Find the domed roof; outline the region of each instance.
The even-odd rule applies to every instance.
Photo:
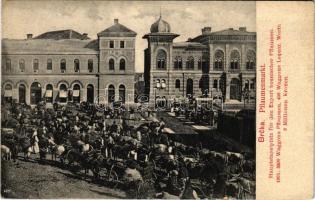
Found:
[[[159,19],[154,23],[151,25],[150,32],[153,33],[170,33],[171,30],[170,27],[169,23],[162,19],[162,16],[160,15]]]

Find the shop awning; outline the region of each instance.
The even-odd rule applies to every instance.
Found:
[[[53,91],[51,90],[46,90],[45,97],[52,97]]]
[[[66,91],[60,91],[59,96],[61,98],[67,98],[68,96],[68,92]]]
[[[5,90],[4,95],[4,97],[12,97],[12,90]]]
[[[73,97],[79,97],[80,95],[80,90],[73,90]]]

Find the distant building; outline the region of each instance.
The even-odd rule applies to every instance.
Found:
[[[69,101],[78,102],[86,101],[90,102],[109,103],[115,101],[122,101],[128,104],[134,102],[134,84],[135,62],[135,41],[136,33],[118,22],[118,19],[114,19],[114,25],[98,33],[98,39],[94,40],[90,39],[87,34],[81,34],[73,30],[66,30],[47,32],[33,38],[31,34],[27,34],[27,39],[18,40],[14,39],[2,39],[2,99],[7,101],[14,100],[18,102],[24,102],[28,104],[36,104],[40,101],[65,103]]]
[[[246,27],[241,27],[237,30],[230,28],[226,30],[212,32],[211,27],[206,27],[202,29],[202,34],[185,42],[174,43],[173,40],[180,35],[171,32],[171,28],[168,22],[164,21],[161,16],[151,27],[150,32],[142,37],[148,41],[148,48],[144,50],[145,67],[144,71],[145,85],[145,92],[150,98],[150,102],[157,101],[172,101],[176,98],[186,97],[209,96],[222,96],[227,101],[235,100],[235,102],[243,101],[243,91],[248,91],[247,93],[251,98],[255,98],[256,72],[256,32],[247,32]]]

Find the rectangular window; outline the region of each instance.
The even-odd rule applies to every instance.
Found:
[[[201,60],[198,60],[198,68],[199,70],[202,69],[202,64]]]
[[[11,61],[12,60],[8,59],[6,61],[6,71],[9,72],[11,71]]]
[[[125,42],[124,41],[120,41],[120,48],[124,48],[125,46]]]
[[[33,64],[33,68],[34,72],[38,72],[39,68],[39,64],[38,59],[34,59]]]
[[[111,47],[109,48],[114,48],[114,41],[110,41],[109,46]]]
[[[93,72],[93,61],[94,60],[90,59],[88,61],[88,70],[90,73]]]
[[[49,59],[47,61],[47,70],[50,71],[52,70],[52,61],[53,60]]]

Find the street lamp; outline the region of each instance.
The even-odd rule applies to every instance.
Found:
[[[249,97],[249,92],[248,88],[245,88],[242,93],[243,98],[244,102],[244,108],[245,110],[246,99],[250,98]]]

